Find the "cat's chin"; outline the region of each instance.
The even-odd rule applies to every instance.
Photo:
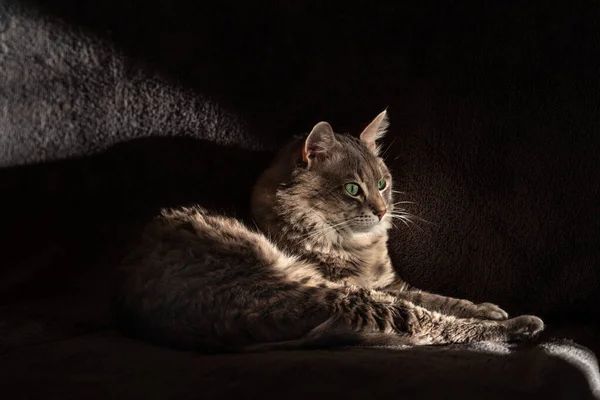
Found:
[[[352,227],[352,232],[354,236],[363,236],[378,235],[385,234],[390,227],[389,221],[384,220],[376,223],[370,226],[366,226]]]

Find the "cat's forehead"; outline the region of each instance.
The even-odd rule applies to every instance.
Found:
[[[379,180],[387,170],[385,164],[377,157],[358,139],[348,135],[338,135],[337,138],[340,144],[337,162],[332,165],[332,169],[342,175],[354,174],[362,180]]]

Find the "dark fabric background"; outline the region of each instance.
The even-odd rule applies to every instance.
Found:
[[[597,350],[598,305],[600,301],[600,173],[596,165],[600,148],[599,130],[600,4],[592,1],[533,2],[454,2],[408,1],[363,3],[271,1],[240,3],[235,2],[110,0],[101,2],[66,0],[29,1],[3,0],[0,24],[0,155],[0,205],[4,213],[0,227],[0,298],[2,313],[0,351],[7,352],[6,364],[26,370],[36,350],[30,346],[113,330],[106,303],[110,292],[110,271],[124,243],[158,208],[196,202],[246,219],[249,189],[277,146],[321,120],[328,120],[338,132],[357,132],[386,106],[392,124],[384,147],[402,199],[416,202],[406,208],[430,223],[417,221],[418,227],[397,226],[390,241],[395,267],[407,281],[424,289],[478,301],[495,301],[512,313],[535,313],[549,323],[548,336],[571,337]],[[71,351],[81,360],[86,341],[65,349],[41,348],[44,369]],[[115,356],[101,365],[116,365],[123,340],[101,335],[96,344]],[[423,355],[424,370],[433,368],[441,377],[453,368],[453,355],[440,361]],[[465,360],[464,382],[479,381],[484,369]],[[370,365],[378,358],[370,354],[343,353],[352,365]],[[541,350],[532,349],[513,358],[535,363]],[[507,360],[488,356],[481,362],[510,370]],[[155,350],[135,349],[137,356],[150,364]],[[228,363],[224,360],[216,376],[226,381]],[[248,364],[231,364],[237,375],[258,358]],[[540,376],[553,377],[552,360]],[[291,368],[301,357],[281,360]],[[128,388],[111,395],[139,393]],[[449,381],[439,387],[457,390]],[[567,389],[549,386],[557,395]],[[174,355],[155,358],[167,363]],[[358,392],[379,387],[374,382]]]

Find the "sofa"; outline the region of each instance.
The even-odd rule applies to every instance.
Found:
[[[6,399],[144,398],[148,399],[315,398],[600,399],[600,375],[596,355],[600,349],[600,206],[599,131],[600,4],[590,1],[540,3],[403,1],[373,3],[265,1],[248,3],[175,0],[82,2],[73,0],[0,0],[0,253],[0,391]],[[420,218],[392,230],[389,244],[395,268],[412,285],[444,295],[497,303],[511,314],[539,314],[548,326],[540,337],[529,343],[480,343],[410,348],[344,348],[240,354],[205,355],[156,346],[122,334],[115,326],[110,308],[113,273],[126,245],[160,209],[196,203],[252,223],[248,208],[251,187],[278,147],[323,119],[329,121],[337,132],[357,133],[385,107],[392,123],[384,142],[386,160],[409,211]]]

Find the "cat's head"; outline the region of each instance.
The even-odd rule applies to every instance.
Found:
[[[384,233],[390,226],[390,215],[392,211],[392,177],[380,154],[380,148],[377,141],[383,137],[388,125],[387,112],[383,111],[359,135],[336,134],[328,122],[319,122],[302,141],[283,151],[270,170],[266,171],[255,192],[255,198],[261,198],[261,190],[265,193],[262,198],[271,198],[270,205],[275,208],[276,218],[283,218],[289,223],[303,226],[307,231],[311,230],[345,235],[371,233]],[[256,214],[268,212],[266,207],[255,207],[261,201],[255,201],[254,214],[259,223],[263,216]],[[268,229],[273,234],[274,216]],[[269,186],[276,191],[269,195]],[[289,167],[288,172],[284,173],[286,162]],[[264,184],[269,180],[273,185]]]

